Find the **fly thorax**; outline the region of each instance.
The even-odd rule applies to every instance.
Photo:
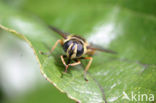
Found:
[[[83,46],[80,42],[72,40],[67,41],[65,42],[63,47],[65,52],[66,52],[67,57],[73,59],[71,58],[76,58],[81,56],[83,54],[84,50]]]

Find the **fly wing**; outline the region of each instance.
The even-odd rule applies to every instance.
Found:
[[[66,33],[60,30],[55,27],[51,26],[49,26],[50,29],[59,34],[65,39],[66,39],[68,35],[71,35],[68,33]]]
[[[93,44],[90,45],[86,48],[88,49],[95,50],[99,51],[104,52],[115,54],[116,54],[118,53],[114,51],[109,49],[106,49],[100,46]]]

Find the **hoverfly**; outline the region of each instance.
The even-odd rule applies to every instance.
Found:
[[[54,27],[50,26],[49,25],[50,29],[51,29],[55,32],[61,35],[63,38],[56,41],[54,45],[51,49],[49,53],[51,54],[54,50],[58,44],[62,44],[61,45],[63,48],[66,54],[67,55],[61,55],[60,57],[65,67],[65,71],[63,72],[67,72],[69,66],[75,66],[81,64],[81,61],[79,60],[86,59],[84,60],[89,60],[89,61],[86,67],[85,66],[84,74],[84,78],[87,82],[89,80],[86,78],[86,74],[93,60],[93,58],[91,57],[95,52],[96,51],[100,51],[110,53],[116,54],[114,53],[117,53],[111,50],[106,49],[97,47],[95,47],[90,44],[83,38],[77,35],[75,35],[68,33],[63,32],[60,30]],[[67,58],[68,59],[67,64],[64,59],[65,58]],[[76,61],[73,63],[71,63],[71,60]],[[44,53],[40,51],[41,54],[47,54],[45,53]]]

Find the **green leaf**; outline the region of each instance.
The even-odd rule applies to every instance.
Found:
[[[36,17],[26,14],[21,13],[21,11],[14,10],[10,10],[10,8],[1,4],[0,7],[1,17],[0,15],[1,23],[7,27],[0,26],[4,30],[11,32],[21,37],[29,43],[33,50],[41,67],[41,71],[45,78],[57,88],[61,91],[67,93],[68,97],[77,101],[85,103],[99,103],[107,101],[108,102],[119,102],[117,103],[126,102],[138,102],[138,95],[143,94],[147,94],[149,99],[150,94],[156,95],[156,89],[155,87],[156,83],[156,41],[155,43],[156,37],[155,33],[156,27],[156,22],[155,11],[151,10],[155,8],[154,1],[148,4],[147,9],[142,8],[145,1],[138,8],[138,2],[135,3],[135,1],[130,2],[119,1],[121,2],[113,1],[91,1],[89,4],[86,0],[83,3],[78,1],[74,2],[70,0],[67,2],[57,1],[53,2],[53,7],[50,0],[47,2],[40,1],[40,3],[35,4],[35,1],[30,1],[24,6],[24,10],[29,10],[40,16],[46,22],[63,30],[67,32],[78,34],[84,37],[91,42],[95,43],[104,47],[112,49],[119,53],[115,55],[110,54],[97,52],[95,56],[92,64],[88,72],[87,77],[89,81],[87,83],[83,77],[83,70],[88,61],[83,61],[83,65],[78,66],[69,68],[69,72],[62,77],[62,73],[65,69],[60,59],[60,55],[64,53],[60,46],[55,50],[51,56],[40,55],[39,51],[48,52],[49,50],[48,48],[53,46],[57,39],[61,38],[55,33],[49,30],[45,24],[41,20]],[[137,101],[132,101],[132,93],[135,93]],[[130,98],[128,99],[124,98],[126,94]],[[7,28],[11,28],[17,32],[13,31]],[[40,9],[42,4],[44,8]]]

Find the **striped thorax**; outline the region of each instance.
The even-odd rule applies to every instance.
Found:
[[[73,35],[69,35],[66,40],[65,38],[63,42],[64,42],[64,43],[63,47],[65,52],[66,52],[67,57],[72,58],[70,59],[77,58],[78,58],[84,55],[85,53],[86,55],[87,48],[86,48],[88,44],[84,39],[78,36]]]

